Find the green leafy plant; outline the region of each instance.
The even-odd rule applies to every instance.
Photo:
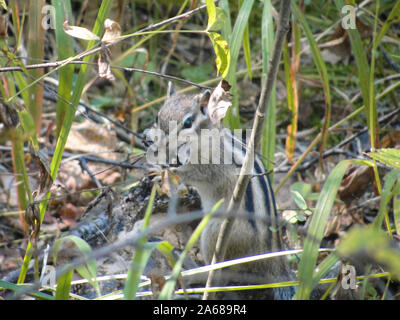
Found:
[[[72,242],[80,252],[84,258],[88,257],[92,251],[88,243],[82,239],[74,235],[70,235],[59,239],[54,243],[53,254],[53,262],[56,266],[57,262],[57,259],[61,244],[66,241]],[[84,265],[77,266],[76,270],[83,278],[87,279],[90,284],[94,287],[98,296],[100,296],[100,291],[98,283],[96,279],[97,275],[97,264],[95,260],[90,260]],[[61,274],[61,275],[57,281],[56,300],[64,300],[69,298],[71,283],[73,275],[74,269],[71,269]],[[69,269],[68,263],[64,268]]]

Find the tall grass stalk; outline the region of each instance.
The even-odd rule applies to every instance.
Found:
[[[51,178],[55,179],[61,162],[63,152],[74,117],[76,108],[69,108],[70,110],[66,115],[58,137],[54,155],[50,165]],[[77,81],[74,88],[71,103],[76,107],[78,106],[82,91],[86,83],[87,71],[88,65],[82,64],[79,72]],[[104,29],[104,22],[108,15],[112,2],[111,0],[103,0],[92,32],[96,34],[100,37]],[[18,280],[18,283],[24,283],[32,253],[32,243],[29,241],[26,251]],[[42,222],[47,208],[47,201],[42,201],[39,206],[41,223]],[[83,59],[83,61],[90,62],[95,58],[92,56],[88,56]],[[92,48],[95,42],[93,41],[89,41],[87,48]],[[49,194],[46,197],[47,200],[49,198]]]

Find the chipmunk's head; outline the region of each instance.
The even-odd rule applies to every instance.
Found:
[[[212,126],[212,122],[210,120],[208,112],[208,105],[211,94],[210,90],[206,90],[203,92],[196,95],[183,95],[177,94],[171,82],[170,81],[168,88],[167,97],[163,105],[158,114],[156,125],[167,134],[172,133],[172,130],[180,131],[195,132],[203,128],[208,128]]]
[[[220,123],[230,103],[222,99],[222,96],[217,89],[222,87],[219,85],[213,92],[206,90],[196,95],[182,95],[175,92],[173,85],[169,82],[167,97],[159,112],[154,128],[146,132],[147,139],[153,143],[149,150],[153,155],[156,150],[159,164],[170,166],[179,166],[187,163],[191,160],[198,163],[201,155],[201,135],[204,133],[208,134],[212,130],[219,131],[221,126]],[[226,88],[221,90],[227,95]],[[223,115],[221,118],[221,110],[224,109]]]

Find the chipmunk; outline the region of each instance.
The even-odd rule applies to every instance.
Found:
[[[210,107],[211,92],[207,90],[197,95],[180,95],[175,92],[171,82],[168,88],[167,97],[158,114],[155,127],[161,134],[145,132],[148,138],[152,143],[147,153],[157,158],[158,163],[168,167],[179,176],[184,184],[194,187],[200,195],[203,210],[208,213],[219,200],[224,198],[225,200],[219,209],[223,211],[227,209],[246,151],[246,147],[241,138],[236,136],[229,130],[221,125],[219,119],[214,119]],[[256,155],[254,159],[253,176],[249,183],[241,206],[240,213],[247,213],[246,220],[239,216],[235,220],[225,258],[226,260],[258,254],[283,250],[281,228],[278,223],[279,218],[277,212],[274,196],[270,181],[262,162]],[[241,264],[221,273],[238,272],[234,278],[243,280],[238,282],[242,284],[248,284],[255,283],[245,279],[258,277],[261,284],[292,280],[285,258],[273,258],[259,262]],[[201,234],[200,249],[206,263],[210,263],[213,256],[222,218],[213,216]],[[288,287],[269,290],[265,297],[272,299],[290,299],[294,294],[294,287]],[[222,104],[222,108],[227,109],[229,104]],[[191,138],[200,137],[204,140],[196,139]],[[166,154],[161,155],[162,151]]]

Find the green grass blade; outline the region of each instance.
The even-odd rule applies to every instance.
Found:
[[[381,148],[383,149],[378,149],[374,152],[367,153],[368,156],[372,158],[372,159],[392,168],[395,168],[400,169],[400,150],[393,148]]]
[[[368,108],[367,121],[370,125],[369,129],[371,149],[375,151],[375,148],[378,144],[378,126],[376,105],[376,101],[371,97],[375,97],[374,90],[374,83],[375,61],[375,50],[372,50],[371,55],[370,77],[369,82],[369,93],[370,101],[369,99],[370,104]],[[378,14],[380,1],[378,0],[376,3],[376,13],[374,21],[373,38],[373,48],[376,48],[376,31],[378,18]],[[379,176],[375,170],[375,172],[379,190],[381,189],[379,180]]]
[[[400,235],[400,181],[397,181],[397,184],[394,189],[393,198],[393,213],[395,225],[395,227],[397,235]]]
[[[92,250],[90,246],[87,242],[80,238],[74,235],[70,235],[59,239],[54,243],[53,252],[53,260],[54,264],[56,264],[58,252],[60,245],[63,241],[72,241],[74,245],[78,248],[81,253],[83,257],[87,258],[90,254]],[[99,297],[100,296],[100,292],[97,280],[96,281],[97,273],[97,264],[95,260],[89,260],[85,265],[79,266],[76,269],[79,274],[84,278],[88,280],[88,281],[95,289]]]
[[[262,137],[261,146],[261,153],[263,156],[265,165],[267,170],[272,170],[274,166],[274,158],[276,142],[276,86],[274,83],[274,86],[266,116]],[[272,12],[272,5],[270,0],[265,0],[264,5],[262,19],[261,32],[262,48],[263,74],[267,74],[268,64],[272,53],[274,40],[274,28]],[[271,182],[274,177],[270,174]]]
[[[247,23],[244,30],[243,37],[243,51],[247,68],[248,69],[248,73],[250,80],[252,79],[253,75],[252,76],[251,61],[251,52],[250,48],[249,29],[249,23]],[[243,0],[240,0],[240,6],[242,6]]]
[[[231,19],[230,14],[229,5],[229,1],[227,0],[220,0],[219,2],[219,6],[225,13],[225,23],[222,28],[221,31],[221,33],[224,39],[230,39],[232,31]]]
[[[316,42],[310,28],[304,15],[294,1],[291,4],[292,11],[295,17],[300,23],[308,41],[310,46],[314,62],[316,66],[321,79],[322,84],[324,92],[325,102],[326,107],[323,127],[322,134],[322,141],[320,151],[322,153],[326,140],[330,123],[331,111],[331,99],[329,83],[329,79],[326,66]]]
[[[44,57],[44,39],[45,31],[42,26],[42,13],[41,11],[45,1],[41,0],[36,1],[29,1],[28,32],[27,51],[28,57],[42,61]],[[29,103],[28,108],[33,118],[36,125],[36,132],[39,134],[41,130],[43,98],[43,85],[37,84],[32,86],[28,89]],[[36,69],[28,70],[27,74],[33,78],[28,78],[28,82],[32,82],[43,75],[44,71],[41,67]]]
[[[336,195],[344,174],[351,162],[350,160],[343,160],[335,167],[329,175],[322,189],[314,212],[311,221],[310,225],[304,245],[304,251],[299,264],[298,275],[300,282],[298,290],[295,296],[295,299],[309,299],[314,284],[313,279],[314,270],[317,262],[318,251],[323,235]]]
[[[340,259],[339,258],[335,252],[333,252],[321,262],[318,266],[318,271],[313,273],[312,282],[313,280],[312,287],[316,287],[318,283],[332,268]]]
[[[65,1],[59,0],[53,0],[52,5],[54,6],[56,15],[55,20],[55,30],[57,46],[58,60],[59,61],[66,59],[73,56],[74,52],[73,48],[74,42],[73,38],[66,34],[63,29],[63,23],[66,16],[72,18],[71,5],[69,0]],[[65,100],[70,101],[74,71],[74,67],[71,63],[59,69],[59,78],[58,93],[57,108],[56,118],[57,134],[58,135],[60,131],[66,115],[69,111],[72,112],[71,107],[63,101]],[[72,25],[73,21],[69,21]]]
[[[391,234],[387,206],[393,195],[392,190],[393,186],[397,183],[400,177],[400,169],[395,169],[387,173],[384,179],[385,182],[382,190],[379,210],[378,214],[374,222],[375,227],[379,230],[382,226],[382,221],[385,219],[389,233]]]
[[[57,282],[56,294],[55,299],[58,300],[68,300],[69,298],[71,283],[73,275],[74,270],[73,269],[65,273],[60,276]]]
[[[61,160],[64,149],[73,120],[75,113],[75,109],[69,107],[69,112],[66,113],[65,119],[58,138],[54,156],[52,160],[50,168],[53,180],[56,177]],[[88,66],[85,64],[81,65],[77,81],[73,90],[72,100],[71,103],[76,107],[78,106],[81,95],[86,82]],[[104,28],[104,22],[108,15],[112,2],[111,0],[103,0],[92,32],[100,37],[103,32]],[[88,62],[92,62],[95,56],[88,56],[83,59],[83,61]],[[95,43],[95,41],[89,41],[87,47],[87,48],[91,48]]]
[[[15,130],[15,137],[11,138],[12,148],[12,158],[13,170],[16,176],[18,203],[19,209],[23,211],[27,209],[28,199],[32,201],[32,197],[25,163],[24,150],[24,144],[25,136],[30,135],[34,146],[36,141],[36,129],[32,120],[28,125],[29,113],[25,108],[21,111],[16,110],[19,115],[21,126],[13,129]],[[16,90],[15,81],[20,86],[25,84],[24,77],[20,74],[14,79],[10,73],[3,74],[2,80],[4,85],[0,86],[1,97],[3,101],[11,95],[15,94]],[[11,65],[20,63],[15,55],[9,50],[6,37],[0,37],[0,47],[2,54],[8,59],[0,59],[0,65],[3,66],[11,62]],[[28,105],[28,95],[23,96],[25,105]],[[25,231],[27,231],[26,225],[23,221],[22,216],[20,216]],[[9,103],[8,107],[14,110],[14,105]],[[12,19],[18,19],[14,15]]]
[[[25,211],[27,207],[28,203],[28,197],[31,197],[31,193],[30,188],[29,181],[25,164],[24,150],[24,146],[22,141],[17,139],[12,142],[12,157],[14,172],[19,174],[16,177],[17,189],[19,210]],[[22,135],[21,128],[18,128],[17,131],[18,136],[21,137]],[[23,222],[25,231],[27,231],[27,226],[25,222]]]
[[[17,285],[13,283],[8,282],[3,280],[0,280],[0,289],[5,289],[14,291],[18,294],[19,291],[24,290],[27,288],[24,286]],[[36,291],[32,291],[27,293],[26,294],[33,297],[37,299],[44,300],[52,300],[56,299],[52,296],[45,293],[40,292]]]
[[[291,116],[290,123],[291,123],[288,127],[288,135],[286,139],[286,154],[290,160],[293,158],[293,154],[295,143],[294,135],[295,133],[293,128],[297,128],[297,121],[295,101],[295,89],[293,85],[291,72],[291,68],[289,54],[289,50],[287,41],[285,41],[282,52],[285,76],[285,81],[287,97],[287,101],[288,107],[291,112]]]
[[[51,176],[55,181],[61,161],[62,156],[75,113],[75,109],[69,108],[67,113],[58,138],[55,152],[50,165]],[[104,27],[104,22],[108,15],[111,6],[113,2],[110,0],[103,0],[92,32],[99,36],[103,33]],[[76,84],[73,91],[72,101],[71,101],[74,106],[78,106],[79,101],[85,84],[86,84],[87,70],[87,65],[84,64],[80,66],[80,70]],[[21,270],[18,281],[18,283],[23,283],[25,279],[28,265],[31,258],[32,245],[29,241]],[[42,222],[47,208],[47,201],[43,201],[39,205],[41,220]],[[82,60],[86,62],[91,62],[95,58],[92,56],[87,56]],[[90,48],[94,45],[94,41],[89,41],[87,48]],[[48,200],[49,194],[46,197]]]
[[[396,22],[399,22],[400,18],[400,0],[397,0],[396,4],[393,7],[391,11],[386,20],[382,26],[378,35],[377,35],[373,50],[377,50],[376,49],[384,36],[387,32],[392,24]]]
[[[361,37],[357,29],[358,28],[349,28],[346,30],[349,37],[350,42],[353,54],[354,55],[357,67],[358,77],[367,118],[367,125],[371,135],[371,128],[372,124],[369,122],[374,120],[370,118],[370,114],[372,114],[370,110],[371,105],[370,98],[371,100],[370,91],[370,68],[367,57],[365,48],[362,43]],[[340,13],[342,9],[346,4],[344,0],[335,0],[336,7]],[[371,140],[371,146],[374,144]]]
[[[136,249],[135,254],[128,272],[128,276],[125,284],[124,291],[124,300],[131,300],[136,298],[136,294],[139,286],[141,276],[152,251],[154,249],[160,244],[158,243],[147,243],[146,237],[142,237],[138,242]],[[145,232],[149,225],[152,210],[156,192],[156,185],[154,185],[152,189],[148,205],[145,214],[142,227],[142,232]]]
[[[20,22],[19,17],[19,12],[17,9],[17,5],[15,1],[11,1],[10,6],[11,4],[12,16],[12,21],[13,25],[16,29],[17,42],[16,43],[16,49],[19,49],[21,44],[22,39],[24,22],[26,14],[25,13],[25,5],[22,14],[22,18]]]
[[[232,60],[234,64],[234,68],[230,68],[229,77],[235,76],[236,68],[236,64],[239,54],[240,48],[242,44],[244,31],[248,23],[248,21],[254,1],[255,0],[246,0],[242,5],[238,14],[229,42],[231,52]]]
[[[231,36],[228,41],[230,49],[231,54],[231,58],[229,70],[226,80],[231,84],[231,91],[233,94],[232,107],[228,109],[227,113],[223,121],[223,123],[232,129],[240,128],[239,112],[238,99],[238,95],[236,83],[236,68],[240,50],[242,44],[244,31],[248,22],[249,17],[253,6],[254,0],[247,0],[243,2],[243,3],[239,11]]]

